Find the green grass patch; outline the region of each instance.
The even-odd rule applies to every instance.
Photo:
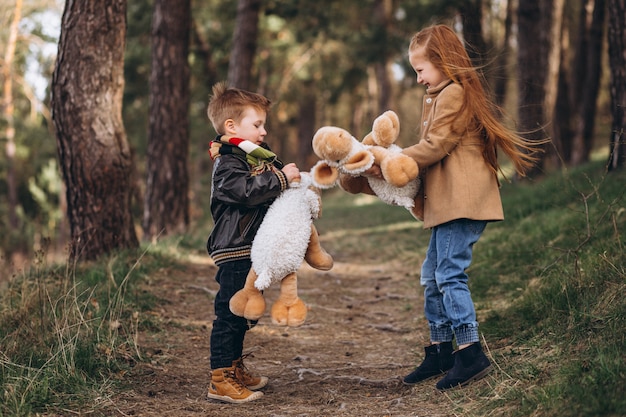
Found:
[[[158,303],[153,295],[140,289],[137,284],[152,270],[165,263],[163,256],[132,253],[118,253],[98,262],[83,265],[50,267],[37,260],[33,267],[8,283],[0,295],[0,415],[26,416],[67,409],[96,410],[120,380],[117,375],[132,366],[140,359],[139,347],[135,343],[135,335],[140,328],[148,325],[154,330],[154,324],[141,319],[142,312],[152,309]]]

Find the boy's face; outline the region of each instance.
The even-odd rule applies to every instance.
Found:
[[[232,119],[228,119],[225,123],[226,134],[250,141],[258,145],[262,143],[267,133],[265,129],[266,117],[266,113],[258,110],[252,107],[248,107],[244,112],[241,119],[238,123]]]
[[[417,75],[417,82],[424,85],[428,88],[437,86],[446,79],[445,75],[430,62],[425,56],[423,50],[419,49],[410,51],[409,60]]]

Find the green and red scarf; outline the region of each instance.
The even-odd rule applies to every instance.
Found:
[[[209,151],[210,157],[214,160],[221,155],[228,154],[245,154],[247,162],[252,168],[252,172],[257,174],[269,170],[275,171],[278,168],[282,168],[282,163],[273,152],[266,148],[258,145],[248,140],[225,135],[221,135],[211,142]]]

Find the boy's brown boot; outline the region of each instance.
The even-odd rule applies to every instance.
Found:
[[[213,399],[231,403],[243,403],[255,400],[263,396],[263,393],[259,391],[254,392],[245,387],[241,381],[236,376],[235,366],[227,368],[221,368],[213,370],[207,396],[209,399]]]
[[[257,376],[250,373],[250,372],[243,362],[243,357],[233,361],[233,366],[235,370],[235,374],[237,378],[243,385],[250,390],[257,390],[262,388],[266,386],[268,382],[268,378],[264,376]]]

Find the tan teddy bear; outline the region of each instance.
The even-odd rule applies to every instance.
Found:
[[[365,193],[375,195],[387,204],[403,206],[410,210],[414,207],[414,199],[419,189],[420,181],[418,177],[419,170],[415,160],[401,153],[401,148],[394,143],[399,135],[400,127],[399,118],[394,111],[387,111],[375,119],[371,132],[360,142],[342,128],[330,126],[320,128],[313,138],[313,149],[317,156],[321,159],[311,171],[317,183],[332,186],[338,181],[342,188],[351,193]],[[375,163],[380,166],[383,178],[365,177],[360,175]]]

